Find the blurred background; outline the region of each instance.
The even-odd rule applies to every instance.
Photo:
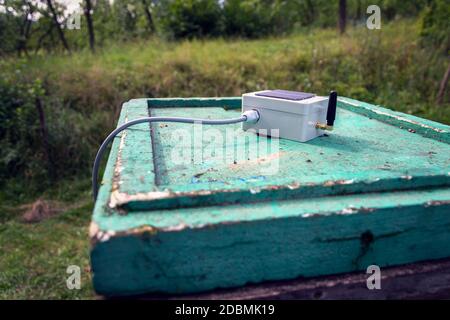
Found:
[[[444,123],[450,124],[450,95],[447,86],[450,70],[450,2],[446,0],[240,0],[0,0],[0,248],[0,298],[67,297],[92,297],[91,289],[88,284],[81,291],[71,292],[61,287],[61,281],[56,281],[65,271],[64,266],[74,260],[89,269],[86,229],[92,207],[89,175],[96,150],[109,131],[115,127],[122,103],[132,98],[149,97],[239,96],[246,92],[274,88],[312,92],[325,95],[333,88],[342,95]],[[368,5],[378,5],[381,13],[380,29],[368,29]]]

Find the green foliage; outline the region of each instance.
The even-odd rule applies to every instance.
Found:
[[[216,0],[170,0],[165,3],[163,3],[160,9],[161,15],[160,19],[164,30],[175,38],[188,38],[210,36],[221,34],[221,10],[219,4]]]
[[[16,48],[17,43],[18,39],[18,32],[16,28],[16,23],[18,18],[11,15],[1,14],[0,12],[0,56],[12,53]]]
[[[41,81],[38,79],[31,82],[23,82],[21,78],[21,70],[17,69],[15,73],[11,74],[4,73],[0,74],[0,124],[0,140],[2,147],[0,150],[0,178],[14,176],[20,172],[29,175],[42,165],[42,153],[34,151],[34,146],[39,144],[38,124],[35,109],[35,99],[42,95],[43,91]]]
[[[437,0],[430,3],[423,14],[421,35],[425,44],[438,48],[445,53],[450,50],[450,3],[446,0]]]
[[[227,0],[224,5],[225,33],[228,35],[250,37],[260,37],[264,35],[271,34],[275,29],[274,18],[278,15],[279,2],[275,1],[271,2],[255,0]]]
[[[142,0],[119,0],[113,2],[109,12],[105,12],[105,9],[110,5],[106,0],[103,4],[103,15],[106,15],[107,23],[113,31],[104,36],[105,40],[108,39],[126,40],[145,37],[148,33],[143,8]],[[93,16],[94,22],[102,14],[97,9]],[[97,3],[96,9],[99,6]],[[102,35],[101,31],[99,34]]]
[[[0,299],[92,299],[96,297],[92,287],[89,258],[89,244],[87,240],[87,227],[93,206],[84,204],[75,208],[68,208],[64,213],[36,224],[25,224],[19,220],[22,210],[4,205],[0,205],[1,212],[9,214],[9,218],[5,220],[0,216],[0,265]],[[69,290],[66,285],[67,274],[66,270],[69,265],[78,265],[81,269],[81,290]]]
[[[320,0],[116,0],[112,2],[105,0],[93,1],[92,17],[97,48],[110,42],[147,38],[155,34],[149,26],[147,11],[150,15],[157,33],[166,35],[173,39],[210,37],[215,36],[223,36],[255,38],[264,36],[284,34],[307,27],[336,27],[338,15],[338,1]],[[5,12],[0,11],[0,55],[15,53],[28,55],[32,51],[38,52],[43,49],[50,52],[63,50],[57,29],[54,25],[51,12],[43,5],[37,5],[38,0],[0,0],[0,7],[13,8]],[[414,17],[420,15],[427,6],[446,19],[447,7],[445,0],[413,0],[409,1],[395,0],[380,0],[375,3],[381,7],[383,23],[401,17]],[[86,17],[81,11],[81,29],[70,30],[64,27],[64,33],[72,50],[87,48],[89,42]],[[372,2],[368,0],[347,0],[347,19],[349,24],[365,24],[366,9]],[[63,28],[68,19],[64,2],[52,0]],[[39,19],[29,20],[31,10],[39,15]],[[24,33],[28,24],[32,27],[30,33]],[[85,2],[81,2],[82,9]]]
[[[445,56],[436,56],[433,51],[419,47],[419,27],[413,19],[386,25],[378,33],[364,28],[349,28],[347,36],[337,38],[334,30],[314,30],[282,38],[247,41],[238,40],[186,41],[176,44],[155,39],[122,46],[111,46],[94,57],[88,52],[75,53],[71,57],[59,56],[26,60],[9,60],[1,65],[4,71],[0,75],[0,117],[3,124],[0,133],[2,147],[0,154],[2,181],[19,176],[48,186],[51,176],[56,180],[71,176],[85,177],[89,175],[91,164],[97,148],[108,132],[115,126],[122,101],[138,97],[209,96],[238,96],[245,92],[277,87],[287,89],[309,91],[325,94],[334,87],[341,95],[385,105],[392,108],[450,124],[448,92],[443,107],[435,107],[434,101],[442,74],[447,66]],[[45,113],[51,159],[50,166],[46,158],[35,101],[37,97],[41,99]]]
[[[388,20],[394,19],[397,17],[408,17],[417,16],[423,9],[429,1],[427,0],[410,0],[406,1],[402,0],[383,0],[381,1],[376,1],[379,3],[369,3],[372,4],[377,4],[381,7],[382,12]]]
[[[80,173],[80,168],[85,168],[90,165],[90,160],[98,141],[88,136],[84,136],[83,132],[105,132],[105,112],[99,111],[91,115],[87,109],[82,112],[78,109],[69,107],[74,101],[65,101],[64,97],[56,94],[57,87],[51,74],[38,72],[44,77],[33,75],[26,71],[28,67],[21,59],[15,63],[8,63],[0,64],[6,72],[0,74],[0,138],[0,181],[7,179],[20,177],[28,181],[33,181],[39,184],[40,188],[47,187],[56,180]],[[41,122],[38,106],[42,107],[44,122]],[[30,191],[31,185],[26,189]],[[45,81],[39,80],[45,77]],[[45,127],[46,133],[42,132]]]

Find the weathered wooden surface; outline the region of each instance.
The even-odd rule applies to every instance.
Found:
[[[381,290],[368,290],[367,285],[367,279],[369,275],[363,271],[349,274],[317,277],[313,278],[300,278],[292,280],[274,281],[257,284],[253,284],[237,288],[215,290],[211,292],[195,294],[173,295],[152,294],[132,297],[136,299],[165,299],[208,300],[262,300],[267,299],[274,300],[281,299],[285,300],[292,299],[320,300],[339,299],[450,299],[450,259],[422,262],[394,267],[390,267],[381,269]]]
[[[198,292],[215,288],[240,286],[250,282],[306,277],[363,270],[370,264],[388,266],[450,256],[450,166],[449,127],[348,99],[341,98],[335,128],[330,135],[303,144],[286,140],[279,140],[280,151],[276,157],[267,154],[269,160],[278,159],[280,171],[274,176],[261,176],[254,162],[218,163],[205,161],[186,166],[175,165],[170,160],[170,151],[176,142],[171,134],[176,129],[195,130],[187,124],[151,124],[143,124],[126,131],[114,142],[94,212],[91,235],[93,241],[92,262],[95,290],[104,295],[123,295],[157,291],[173,293]],[[192,116],[218,118],[234,117],[240,102],[239,98],[219,99],[149,99],[151,115]],[[124,104],[120,122],[148,115],[147,100],[141,99]],[[204,150],[192,147],[197,155]]]
[[[254,134],[239,130],[240,124],[218,127],[213,127],[226,139],[226,130],[234,129],[242,139],[238,142],[218,140],[208,141],[198,146],[191,142],[188,152],[201,160],[184,165],[171,161],[173,148],[179,143],[175,130],[183,129],[198,141],[194,126],[183,124],[151,124],[153,134],[149,135],[148,125],[144,124],[124,133],[125,137],[116,166],[115,188],[109,204],[130,210],[175,208],[211,204],[252,202],[263,200],[279,200],[341,194],[408,189],[422,187],[450,185],[450,177],[448,173],[448,143],[423,138],[421,134],[443,141],[448,139],[448,132],[440,125],[424,125],[422,132],[417,127],[417,119],[405,121],[403,130],[383,122],[371,119],[367,115],[387,118],[389,123],[393,121],[385,109],[368,108],[365,103],[359,113],[351,111],[355,106],[341,103],[337,116],[335,132],[303,144],[283,139],[279,141],[279,150],[272,152],[260,152],[257,159],[235,159],[236,155],[227,153],[225,161],[209,160],[205,148],[219,150],[225,146],[230,151],[235,143],[240,151],[257,141],[246,141],[243,137],[256,140]],[[172,102],[167,108],[151,107],[151,116],[182,116],[187,114],[194,117],[207,117],[215,119],[235,117],[239,114],[237,110],[225,110],[221,107],[197,107],[185,109]],[[133,118],[149,115],[144,101],[130,102],[125,118]],[[271,176],[261,174],[261,167],[273,165],[276,161],[280,172]],[[395,114],[397,123],[400,116]]]

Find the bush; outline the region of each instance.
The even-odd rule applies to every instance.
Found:
[[[425,45],[430,45],[435,47],[446,53],[450,50],[450,5],[447,0],[436,0],[429,5],[423,14],[421,36]]]
[[[42,163],[42,153],[36,150],[39,144],[39,126],[35,110],[35,98],[41,93],[41,82],[38,80],[30,84],[17,81],[17,75],[21,72],[12,75],[2,73],[0,76],[0,124],[0,142],[2,146],[0,149],[0,178],[12,177],[19,173],[29,174],[35,172],[34,168],[40,168]]]
[[[170,0],[172,1],[163,2],[160,7],[161,17],[161,22],[165,31],[173,38],[189,38],[211,36],[220,34],[222,28],[221,21],[221,9],[218,2],[215,0]]]
[[[227,0],[224,5],[225,34],[234,36],[257,37],[272,33],[274,28],[273,18],[276,16],[277,12],[274,12],[270,9],[276,9],[273,4],[271,5],[258,0]]]
[[[94,56],[87,52],[74,53],[69,57],[61,55],[24,60],[12,59],[0,62],[0,144],[0,181],[13,185],[6,179],[15,178],[26,181],[28,193],[32,181],[37,182],[42,191],[42,182],[49,184],[66,177],[85,177],[89,175],[93,159],[101,142],[116,125],[121,105],[125,100],[141,97],[239,96],[245,92],[275,88],[306,91],[324,95],[335,88],[340,94],[450,124],[450,105],[447,98],[442,106],[434,106],[436,91],[448,62],[446,56],[433,54],[433,50],[418,46],[419,28],[413,19],[383,25],[382,32],[374,32],[365,28],[348,28],[348,36],[337,37],[334,29],[314,30],[287,37],[247,41],[235,40],[184,41],[179,43],[166,42],[156,39],[110,47]],[[35,98],[41,99],[48,131],[48,146],[52,159],[51,165],[46,159]],[[54,181],[47,179],[50,167]]]
[[[29,68],[20,61],[10,65],[9,70],[0,74],[0,135],[0,182],[4,182],[11,178],[17,178],[28,182],[28,188],[33,183],[37,183],[40,188],[48,187],[51,183],[63,178],[82,173],[86,174],[96,148],[99,142],[95,137],[103,137],[105,131],[109,129],[108,121],[110,117],[109,113],[98,110],[90,113],[85,107],[83,112],[63,103],[62,99],[56,96],[56,83],[44,74],[45,82],[24,71]]]

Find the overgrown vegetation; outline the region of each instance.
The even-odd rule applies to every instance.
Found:
[[[0,219],[0,270],[0,300],[5,299],[77,299],[94,298],[94,293],[92,288],[89,259],[89,243],[87,239],[87,226],[90,218],[89,213],[92,208],[92,204],[84,204],[77,208],[67,210],[62,214],[40,222],[41,223],[27,224],[20,220],[20,213],[23,207],[12,207],[0,205],[2,212]],[[67,290],[66,280],[69,275],[65,272],[70,265],[81,266],[81,290]],[[5,211],[10,213],[9,219],[4,217]]]
[[[54,186],[40,193],[41,199],[59,199],[48,203],[51,210],[59,210],[43,220],[29,223],[29,213],[33,214],[33,196],[23,192],[24,185],[12,183],[0,193],[0,300],[7,299],[91,299],[96,297],[92,287],[89,257],[88,227],[93,206],[89,190],[90,183],[87,179],[65,179]],[[66,283],[68,275],[67,268],[72,265],[81,267],[81,289],[68,290]]]
[[[80,6],[76,11],[73,6],[66,8],[69,1],[53,0],[0,0],[0,55],[15,53],[19,55],[32,55],[41,52],[72,51],[90,47],[92,50],[107,43],[117,41],[132,41],[149,37],[153,35],[177,39],[221,36],[230,37],[264,37],[270,35],[282,35],[308,27],[336,27],[338,19],[338,6],[345,4],[345,19],[352,24],[364,23],[366,18],[366,8],[372,4],[377,4],[382,9],[384,22],[401,18],[416,17],[424,10],[438,3],[441,7],[446,5],[445,0],[378,0],[374,3],[368,0],[193,0],[79,0]]]
[[[237,96],[245,92],[268,88],[279,88],[309,91],[325,94],[331,89],[336,89],[341,95],[363,100],[450,124],[449,100],[447,92],[444,105],[436,105],[435,100],[440,81],[447,64],[446,56],[435,53],[420,45],[420,23],[415,20],[406,20],[383,26],[382,30],[371,31],[361,27],[351,28],[345,36],[337,36],[335,29],[312,29],[308,32],[281,38],[246,41],[240,40],[195,40],[171,43],[156,38],[123,46],[113,45],[93,55],[86,51],[69,56],[37,57],[29,60],[7,59],[1,63],[2,73],[0,77],[1,121],[0,137],[2,145],[0,156],[2,180],[13,178],[27,182],[23,192],[31,193],[31,181],[39,182],[38,191],[61,179],[75,176],[84,177],[88,175],[95,151],[107,132],[115,126],[122,102],[135,97],[212,96]],[[45,118],[46,134],[42,128],[42,122],[39,116],[38,104],[42,105]]]

